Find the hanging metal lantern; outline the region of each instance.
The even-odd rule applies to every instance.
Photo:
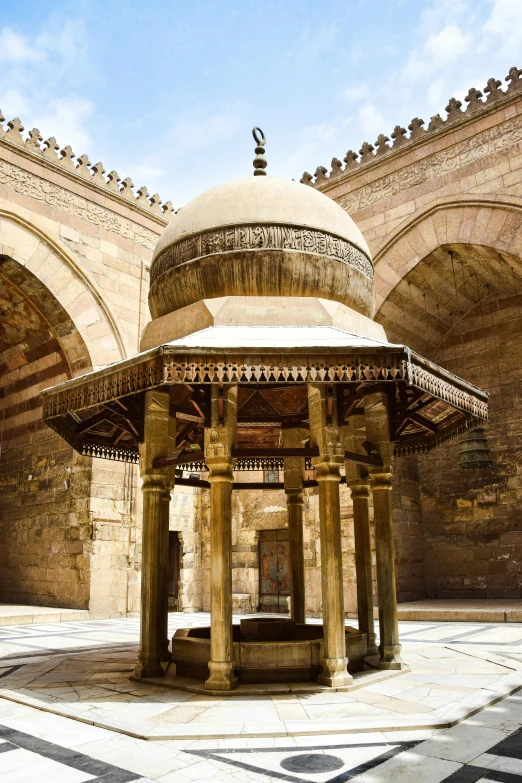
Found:
[[[484,428],[476,427],[466,433],[465,437],[460,442],[461,448],[459,452],[460,456],[459,466],[462,468],[485,468],[490,467],[494,462],[491,460],[486,437],[484,435]]]

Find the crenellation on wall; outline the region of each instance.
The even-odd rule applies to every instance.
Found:
[[[451,97],[445,110],[447,118],[443,119],[438,114],[433,117],[425,130],[423,120],[417,117],[412,120],[408,127],[411,135],[407,136],[406,128],[397,125],[391,134],[392,144],[387,144],[391,139],[381,133],[374,145],[364,142],[359,152],[360,158],[352,150],[348,151],[344,159],[346,165],[343,170],[338,158],[333,158],[330,174],[324,166],[320,166],[316,169],[315,178],[306,171],[300,180],[305,184],[323,188],[336,180],[359,173],[359,169],[373,164],[376,160],[411,147],[417,142],[425,143],[426,139],[435,134],[440,134],[450,127],[457,126],[469,120],[473,120],[475,125],[482,119],[477,113],[484,114],[501,107],[506,113],[506,117],[510,116],[509,110],[512,99],[522,92],[522,70],[512,67],[506,77],[506,89],[501,89],[501,81],[490,78],[483,92],[487,95],[486,100],[482,100],[482,93],[474,88],[470,89],[465,99],[467,106],[463,112],[461,101]]]
[[[76,156],[70,145],[61,148],[53,136],[44,142],[38,128],[33,128],[24,137],[23,133],[25,129],[18,117],[7,123],[8,128],[5,132],[1,124],[5,119],[0,110],[0,144],[5,144],[8,148],[14,146],[18,154],[22,154],[31,161],[35,172],[44,165],[53,169],[59,169],[70,175],[81,178],[87,182],[89,186],[110,193],[112,198],[119,197],[131,203],[133,208],[145,211],[166,223],[172,216],[172,205],[169,200],[163,205],[157,193],[150,197],[146,186],[142,186],[134,193],[134,185],[129,177],[122,181],[116,171],[111,171],[107,178],[104,177],[105,169],[101,162],[94,164],[90,162],[88,156],[84,154]],[[40,161],[40,167],[34,164]]]

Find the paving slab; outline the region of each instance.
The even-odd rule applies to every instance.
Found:
[[[522,622],[522,600],[510,599],[503,600],[485,599],[462,600],[454,599],[427,599],[416,601],[400,603],[398,607],[399,619],[404,621],[443,622],[516,623]]]

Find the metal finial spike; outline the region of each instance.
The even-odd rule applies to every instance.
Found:
[[[253,162],[254,170],[254,176],[266,176],[266,172],[267,162],[264,156],[265,151],[266,139],[262,130],[258,127],[254,127],[252,130],[252,134],[257,146],[255,148],[256,157]]]

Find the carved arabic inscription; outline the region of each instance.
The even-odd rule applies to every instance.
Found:
[[[74,215],[96,225],[103,226],[106,230],[130,240],[136,244],[151,250],[156,244],[158,237],[155,233],[111,211],[50,182],[19,167],[5,161],[0,161],[0,184],[12,187],[15,191],[41,201],[65,213]]]
[[[322,231],[283,225],[245,225],[243,226],[225,227],[209,231],[181,240],[169,247],[154,260],[151,269],[151,285],[167,271],[194,259],[223,252],[260,249],[275,250],[293,250],[315,254],[335,259],[348,265],[373,281],[373,267],[369,258],[360,250],[349,242],[334,235]]]
[[[488,129],[465,141],[410,165],[385,177],[381,178],[338,199],[338,203],[351,214],[401,191],[442,175],[450,171],[522,141],[522,115],[506,121],[498,126]]]

